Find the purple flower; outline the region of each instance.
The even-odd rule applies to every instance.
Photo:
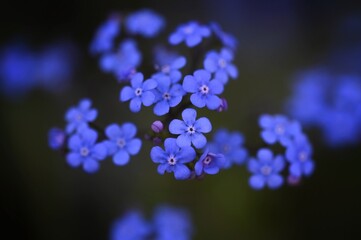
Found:
[[[223,168],[225,163],[226,163],[226,160],[223,154],[216,154],[211,152],[210,153],[208,149],[206,149],[199,159],[195,165],[195,172],[197,176],[201,175],[203,172],[209,174],[216,174],[219,172],[220,168]]]
[[[81,128],[88,126],[88,122],[91,122],[95,120],[97,116],[97,110],[95,109],[91,109],[91,100],[87,99],[82,99],[79,103],[77,107],[72,107],[67,111],[65,116],[66,120],[68,123],[66,127],[66,132],[69,134],[78,129]]]
[[[221,104],[221,99],[216,95],[222,93],[224,88],[223,84],[219,80],[215,79],[211,80],[211,75],[208,71],[204,70],[196,70],[193,75],[187,75],[184,79],[183,83],[183,87],[186,92],[193,93],[190,98],[192,104],[197,107],[202,108],[206,106],[210,109],[213,110],[217,109]]]
[[[291,164],[289,168],[290,173],[291,175],[296,177],[300,177],[303,175],[307,176],[311,174],[313,174],[312,173],[314,169],[314,163],[312,159],[312,147],[306,136],[301,134],[296,137],[292,143],[287,147],[286,152],[286,158],[290,163]]]
[[[204,68],[208,71],[212,73],[215,73],[215,79],[219,80],[224,84],[228,82],[228,78],[229,76],[234,79],[238,77],[238,71],[236,67],[231,63],[233,60],[233,54],[229,49],[223,48],[220,53],[215,52],[217,51],[212,51],[208,52],[204,61]]]
[[[61,129],[57,128],[53,128],[49,130],[48,135],[48,143],[50,148],[54,150],[58,150],[63,148],[64,144],[65,144],[66,136],[65,132]]]
[[[169,129],[170,133],[179,135],[176,141],[179,147],[184,147],[193,145],[198,149],[202,148],[206,145],[207,141],[206,137],[201,133],[208,133],[212,130],[212,126],[208,118],[204,117],[200,118],[196,121],[197,114],[196,110],[188,108],[183,111],[182,114],[183,121],[176,119],[172,120],[169,125]]]
[[[257,156],[258,160],[253,158],[248,162],[248,167],[249,171],[253,174],[249,179],[249,183],[252,188],[257,190],[262,189],[266,185],[271,189],[275,189],[280,187],[284,181],[282,177],[279,173],[283,170],[285,165],[283,157],[279,155],[274,157],[272,151],[268,149],[264,148],[259,150]]]
[[[301,133],[301,127],[299,123],[295,121],[291,121],[286,117],[282,115],[276,115],[272,116],[267,114],[265,114],[259,117],[259,124],[263,129],[261,136],[265,142],[269,144],[273,144],[279,141],[283,146],[287,146],[291,142],[293,137]]]
[[[134,155],[139,152],[142,144],[141,140],[137,138],[134,138],[136,134],[137,130],[136,126],[131,123],[125,123],[120,126],[116,124],[112,124],[107,127],[105,131],[106,135],[110,140],[106,142],[108,150],[108,154],[113,156],[113,162],[117,165],[126,165],[129,161],[130,155]]]
[[[206,26],[199,25],[197,22],[193,21],[190,22],[179,26],[175,32],[170,35],[169,39],[169,43],[173,45],[176,45],[184,41],[188,47],[193,47],[199,44],[202,40],[202,38],[211,36],[210,35],[210,29]]]
[[[157,82],[157,86],[153,92],[155,95],[155,101],[156,103],[154,107],[153,111],[157,116],[161,116],[169,112],[170,108],[176,106],[181,102],[182,98],[185,93],[181,85],[179,84],[172,84],[171,79],[167,76],[162,76],[164,77],[157,76],[159,77],[155,78]]]
[[[223,31],[218,23],[213,22],[209,25],[211,29],[214,33],[220,40],[224,46],[233,49],[231,50],[235,50],[238,44],[238,43],[235,37],[232,35]]]
[[[129,33],[134,34],[138,34],[143,36],[149,38],[156,36],[163,27],[164,27],[165,23],[163,18],[159,15],[153,11],[148,9],[143,9],[129,15],[126,20],[126,27]]]
[[[172,138],[167,138],[164,143],[165,150],[158,146],[153,147],[151,151],[151,158],[154,163],[159,163],[158,169],[158,173],[163,175],[166,172],[174,172],[175,179],[182,180],[189,178],[191,174],[191,172],[185,164],[192,161],[196,155],[195,150],[189,146],[179,147],[176,142],[176,139]]]
[[[179,81],[182,77],[182,75],[179,69],[184,67],[186,63],[186,58],[182,56],[179,57],[178,57],[171,62],[163,65],[160,68],[160,72],[153,74],[152,78],[156,79],[157,78],[165,76],[169,76],[173,84]]]
[[[66,157],[68,164],[72,167],[77,167],[82,165],[84,170],[89,173],[95,173],[99,168],[99,161],[105,158],[107,154],[107,149],[104,143],[96,143],[97,137],[97,132],[89,128],[84,127],[77,133],[70,137],[68,144],[69,152]]]
[[[215,132],[213,137],[213,141],[208,144],[210,151],[223,154],[225,158],[225,163],[223,167],[226,168],[230,168],[234,164],[240,165],[244,163],[248,155],[247,150],[243,147],[244,142],[244,138],[242,134],[238,132],[230,132],[225,129],[220,129]]]
[[[143,82],[144,77],[142,73],[136,73],[131,79],[131,88],[130,86],[126,86],[121,90],[120,97],[120,101],[124,102],[125,101],[129,101],[130,99],[130,110],[133,112],[139,112],[141,109],[141,105],[148,106],[152,105],[154,103],[155,97],[154,93],[151,90],[157,87],[157,83],[154,79],[149,79]]]

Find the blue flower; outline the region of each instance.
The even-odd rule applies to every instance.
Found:
[[[261,136],[265,142],[269,144],[273,144],[279,141],[283,146],[287,146],[291,142],[293,137],[301,133],[301,128],[300,124],[296,121],[291,121],[286,117],[282,115],[276,115],[272,116],[267,114],[265,114],[259,117],[259,124],[263,129]]]
[[[196,110],[188,108],[183,111],[182,114],[183,121],[176,119],[172,120],[169,125],[169,129],[170,133],[179,135],[176,141],[179,147],[184,147],[193,145],[198,149],[202,148],[206,145],[207,141],[206,137],[201,133],[208,133],[212,130],[212,126],[208,118],[204,117],[200,118],[196,121],[197,114]]]
[[[106,22],[101,25],[97,31],[95,36],[91,44],[90,50],[93,54],[102,53],[109,51],[113,48],[113,41],[116,36],[120,33],[120,17],[118,16],[111,16]]]
[[[285,157],[286,155],[286,159],[290,162],[290,165],[289,170],[291,175],[296,177],[300,177],[303,175],[307,176],[311,174],[313,174],[312,173],[314,169],[314,163],[312,159],[312,147],[308,140],[306,136],[301,134],[296,137],[295,138],[291,144],[287,147]]]
[[[88,126],[88,122],[91,122],[95,120],[97,116],[97,110],[95,109],[91,109],[91,100],[87,99],[82,99],[79,103],[77,107],[72,107],[67,111],[65,116],[66,120],[68,123],[66,127],[66,131],[68,134],[73,132],[73,131],[83,127]]]
[[[141,105],[148,106],[152,105],[154,103],[155,97],[154,93],[150,90],[157,88],[157,83],[154,79],[149,79],[143,82],[144,77],[142,73],[136,73],[131,79],[131,88],[130,86],[126,86],[121,90],[120,97],[120,101],[124,102],[130,100],[130,110],[133,112],[139,112],[141,109]]]
[[[170,78],[166,76],[160,77],[162,76],[157,76],[159,77],[155,78],[158,84],[156,89],[153,91],[155,95],[155,101],[156,103],[153,110],[156,115],[159,116],[163,115],[169,112],[170,108],[170,107],[174,107],[178,105],[181,101],[183,96],[185,93],[181,85],[179,84],[172,84]]]
[[[169,43],[173,45],[176,45],[184,41],[188,47],[193,47],[201,43],[202,39],[202,38],[211,36],[210,35],[210,29],[206,26],[199,25],[197,22],[193,21],[190,22],[179,26],[175,32],[170,35],[169,39]]]
[[[185,164],[192,161],[196,155],[195,150],[189,146],[179,147],[176,142],[176,139],[172,138],[167,138],[164,143],[165,150],[158,146],[153,147],[151,151],[151,158],[154,163],[159,163],[158,169],[158,173],[163,175],[166,172],[174,172],[175,179],[181,180],[188,179],[192,173],[189,169]]]
[[[109,53],[102,55],[100,61],[100,65],[103,71],[112,73],[116,76],[119,81],[126,81],[130,79],[135,72],[136,67],[141,63],[142,56],[138,49],[135,41],[131,39],[125,39],[120,45],[118,52],[114,53]]]
[[[153,50],[153,52],[154,62],[156,66],[160,66],[169,65],[173,62],[179,57],[180,57],[178,53],[173,50],[167,48],[162,45],[156,45]]]
[[[54,150],[58,150],[63,148],[64,144],[65,144],[66,136],[65,132],[61,129],[57,128],[53,128],[49,130],[48,135],[48,143],[50,148]]]
[[[192,224],[191,219],[188,212],[181,208],[177,208],[164,205],[157,208],[154,215],[154,223],[156,239],[159,240],[190,240],[192,232]]]
[[[213,137],[213,141],[207,144],[211,152],[220,153],[224,155],[226,161],[223,167],[226,168],[230,168],[234,164],[240,165],[244,163],[248,155],[247,150],[243,146],[244,142],[244,138],[242,134],[238,132],[230,132],[225,129],[220,129],[215,132]]]
[[[77,133],[70,137],[68,144],[69,152],[66,157],[68,164],[72,167],[77,167],[82,165],[84,170],[89,173],[96,172],[99,168],[99,161],[104,159],[107,155],[107,149],[104,143],[96,143],[97,137],[98,137],[97,132],[89,128],[84,127]]]
[[[106,136],[111,140],[106,142],[107,147],[109,155],[113,155],[113,162],[117,165],[126,165],[129,161],[130,155],[134,155],[139,152],[142,144],[141,140],[137,138],[134,138],[136,134],[137,130],[136,126],[132,123],[125,123],[120,126],[116,124],[112,124],[108,126],[105,130]]]
[[[283,157],[279,155],[274,157],[272,152],[268,149],[264,148],[258,151],[257,156],[258,160],[252,158],[248,163],[248,167],[249,171],[253,174],[249,179],[249,183],[251,187],[257,190],[262,189],[266,185],[271,189],[275,189],[280,187],[284,181],[282,177],[279,173],[284,169],[285,163]]]
[[[201,175],[203,172],[209,174],[216,174],[219,172],[220,168],[223,168],[225,163],[226,163],[226,160],[223,154],[219,154],[219,153],[216,154],[211,152],[207,149],[206,149],[199,159],[195,165],[195,172],[197,176]]]
[[[238,44],[238,43],[235,37],[232,35],[223,31],[218,23],[213,22],[209,25],[211,29],[214,33],[220,40],[224,46],[229,48],[233,50],[235,50]]]
[[[111,240],[142,240],[147,239],[152,233],[152,228],[149,223],[145,221],[141,213],[134,210],[127,213],[120,219],[116,220],[113,224],[111,231]]]
[[[133,13],[128,16],[126,20],[126,27],[129,33],[133,34],[137,34],[150,38],[156,36],[163,27],[164,27],[165,23],[163,18],[159,15],[153,11],[148,9],[144,9]]]
[[[173,61],[163,65],[160,68],[160,72],[153,74],[152,78],[157,78],[165,76],[169,76],[172,82],[175,83],[179,81],[182,77],[182,75],[179,69],[184,67],[186,63],[186,58],[182,56],[180,56],[173,60]]]
[[[215,73],[215,79],[219,80],[224,84],[228,82],[228,76],[229,76],[234,79],[238,77],[238,71],[236,67],[231,63],[233,60],[233,54],[229,49],[223,48],[220,53],[215,52],[217,51],[212,51],[208,52],[204,61],[204,68],[208,71],[212,73]]]
[[[190,98],[192,104],[197,107],[202,108],[206,106],[210,109],[213,110],[217,109],[220,105],[222,101],[217,95],[222,93],[224,88],[222,82],[216,79],[211,80],[211,75],[208,71],[204,70],[196,70],[193,75],[189,75],[185,76],[183,83],[183,87],[186,92],[193,93]]]

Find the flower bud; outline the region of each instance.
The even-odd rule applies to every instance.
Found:
[[[163,131],[164,127],[162,122],[158,120],[156,121],[154,121],[151,126],[151,129],[156,133],[161,133],[159,132]]]

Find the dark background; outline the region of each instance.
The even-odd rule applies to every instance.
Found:
[[[213,20],[220,22],[223,29],[236,35],[240,42],[236,58],[236,64],[239,70],[239,79],[229,84],[225,91],[230,107],[228,112],[210,115],[213,125],[241,131],[246,136],[246,146],[253,147],[261,144],[257,122],[258,114],[282,112],[285,101],[289,95],[293,75],[297,71],[327,62],[328,57],[335,51],[351,48],[361,43],[361,6],[355,1],[258,1],[139,1],[3,1],[0,12],[0,44],[6,44],[15,39],[24,40],[35,48],[59,38],[70,39],[76,43],[80,52],[79,65],[72,86],[66,91],[55,94],[38,90],[33,91],[25,97],[16,101],[1,97],[1,119],[0,212],[3,223],[0,228],[3,236],[10,234],[6,239],[107,239],[111,222],[129,208],[140,207],[148,217],[159,203],[166,203],[186,207],[192,213],[196,239],[350,239],[361,234],[360,228],[361,152],[360,145],[334,149],[329,148],[323,144],[317,130],[306,130],[314,144],[315,173],[298,187],[285,186],[275,191],[268,190],[254,191],[247,184],[249,175],[244,167],[234,167],[215,176],[208,176],[202,181],[177,181],[170,175],[161,176],[156,173],[156,165],[152,163],[149,156],[150,144],[144,143],[141,154],[133,157],[126,167],[115,167],[110,159],[103,163],[98,173],[89,175],[78,169],[72,169],[67,166],[64,158],[47,148],[47,130],[55,125],[64,127],[63,115],[68,107],[77,103],[80,98],[90,97],[99,110],[98,123],[104,125],[114,122],[136,121],[146,127],[155,119],[150,110],[137,114],[130,114],[127,105],[118,102],[119,86],[111,75],[103,74],[98,67],[97,60],[88,53],[89,44],[96,29],[112,11],[131,11],[146,7],[156,10],[167,19],[167,33],[179,24],[194,19],[206,22]]]

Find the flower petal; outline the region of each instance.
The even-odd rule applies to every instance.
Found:
[[[194,133],[192,136],[192,142],[194,146],[198,149],[202,148],[206,145],[207,141],[206,137],[203,134],[199,133]]]
[[[95,145],[92,149],[92,157],[93,157],[98,160],[104,160],[102,159],[106,158],[107,154],[107,148],[105,144],[106,143],[99,143]]]
[[[174,174],[175,178],[179,180],[183,180],[189,178],[189,177],[191,173],[188,167],[182,164],[176,164],[174,168]]]
[[[141,109],[141,104],[142,102],[140,98],[138,97],[134,97],[136,98],[133,98],[130,102],[129,106],[131,111],[134,112],[139,112]]]
[[[192,104],[197,107],[201,108],[205,107],[206,103],[206,99],[203,94],[197,93],[195,93],[191,95],[190,99]]]
[[[149,91],[145,91],[141,96],[142,104],[143,102],[144,106],[149,106],[153,104],[155,99],[155,96],[153,92]]]
[[[128,142],[127,141],[126,148],[127,150],[130,155],[134,155],[138,153],[139,152],[142,145],[142,141],[139,139],[133,139]]]
[[[280,187],[283,183],[283,179],[280,175],[276,174],[274,174],[270,175],[267,179],[267,183],[270,189],[275,189]]]
[[[112,140],[115,140],[121,136],[122,136],[123,133],[120,127],[116,124],[112,124],[108,126],[107,126],[105,130],[105,133],[108,138]]]
[[[95,160],[92,158],[87,158],[84,162],[83,167],[84,171],[85,171],[89,173],[93,173],[97,171],[98,171],[99,167],[99,163]]]
[[[191,146],[191,138],[186,134],[182,134],[178,136],[176,140],[177,145],[182,148],[183,147],[187,147]]]
[[[83,161],[83,157],[80,154],[76,153],[69,153],[68,155],[67,153],[66,159],[68,164],[72,167],[76,167],[80,166]]]
[[[134,89],[129,86],[125,86],[121,91],[120,96],[120,101],[125,102],[123,101],[127,101],[135,97],[135,94]]]
[[[184,122],[178,119],[174,119],[174,121],[173,119],[169,125],[169,129],[170,133],[175,134],[181,134],[186,132],[186,129],[187,127]]]
[[[199,118],[195,123],[194,126],[195,127],[197,132],[206,133],[207,133],[211,132],[212,128],[211,122],[210,122],[208,118],[204,117]]]
[[[125,165],[129,162],[129,158],[130,158],[128,153],[125,150],[121,149],[114,155],[113,160],[114,164],[121,166]]]
[[[189,75],[185,76],[185,77],[183,81],[183,85],[182,83],[183,89],[187,92],[194,93],[198,91],[198,86],[199,88],[198,84],[199,85],[194,77],[190,75]]]
[[[183,163],[187,163],[192,161],[196,157],[196,153],[193,147],[182,147],[180,151],[176,156],[178,160],[178,162]]]
[[[258,174],[256,175],[254,175],[250,177],[249,182],[250,185],[253,189],[258,190],[263,188],[265,184],[265,180],[263,176]]]
[[[167,156],[165,152],[161,147],[157,146],[156,146],[152,148],[150,154],[151,158],[154,163],[162,163],[166,162],[166,160]]]
[[[168,113],[170,108],[168,102],[164,100],[162,100],[158,102],[154,107],[153,111],[155,115],[160,116],[164,115],[164,114]]]

